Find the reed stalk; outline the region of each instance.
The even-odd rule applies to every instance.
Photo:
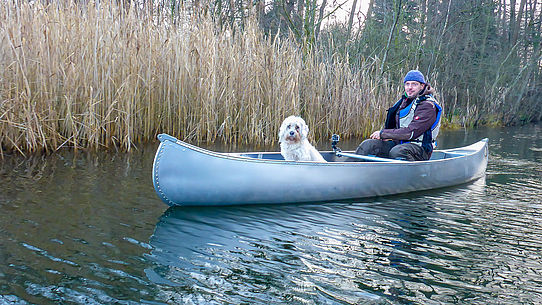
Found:
[[[193,143],[220,141],[232,143],[276,144],[279,125],[285,117],[292,114],[302,115],[310,125],[313,139],[329,138],[331,133],[360,137],[379,127],[383,119],[384,110],[397,96],[397,89],[379,90],[382,83],[375,72],[379,63],[369,64],[369,69],[353,71],[348,64],[337,58],[328,63],[321,62],[316,54],[309,54],[305,59],[295,41],[263,36],[255,22],[249,22],[244,29],[217,30],[211,18],[203,16],[186,16],[174,25],[156,14],[142,14],[133,7],[122,7],[113,2],[89,3],[84,6],[72,4],[50,4],[4,1],[0,5],[0,97],[0,136],[1,152],[16,151],[21,154],[54,151],[64,147],[83,149],[118,148],[129,151],[141,143],[153,141],[158,133],[167,133]]]

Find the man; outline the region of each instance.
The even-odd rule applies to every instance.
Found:
[[[374,155],[379,157],[383,157],[413,161],[428,160],[431,156],[439,129],[442,109],[433,96],[434,91],[426,81],[422,73],[417,70],[410,70],[404,78],[404,83],[405,93],[399,101],[394,104],[388,111],[384,129],[375,132],[371,134],[370,139],[365,140],[358,147],[355,153],[363,155]]]

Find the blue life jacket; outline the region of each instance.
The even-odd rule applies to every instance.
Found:
[[[395,103],[388,111],[385,124],[385,129],[395,129],[398,127],[405,127],[409,125],[414,118],[414,113],[417,106],[424,101],[428,101],[433,103],[437,112],[435,121],[430,128],[417,138],[406,141],[401,141],[401,144],[411,142],[420,145],[430,154],[436,146],[436,138],[439,132],[441,118],[442,108],[431,94],[427,95],[419,96],[406,107],[400,111],[399,108],[406,97],[405,96]],[[399,123],[397,125],[396,115],[398,111],[399,111]]]

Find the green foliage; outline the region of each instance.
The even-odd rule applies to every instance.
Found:
[[[436,88],[440,98],[444,103],[446,115],[451,115],[456,107],[462,110],[465,124],[475,125],[487,121],[489,116],[498,117],[505,125],[531,121],[539,121],[542,117],[542,112],[539,100],[542,94],[542,68],[541,19],[542,3],[538,0],[499,1],[495,0],[370,0],[367,15],[353,30],[349,25],[334,22],[323,24],[338,7],[344,7],[345,2],[338,1],[294,0],[251,1],[245,0],[194,0],[185,4],[193,7],[194,11],[203,10],[209,11],[219,25],[245,24],[247,18],[256,17],[266,37],[294,37],[302,52],[304,61],[312,54],[317,54],[324,64],[332,64],[334,59],[340,58],[349,63],[353,71],[367,69],[381,77],[381,83],[398,83],[407,70],[416,68],[422,71]],[[362,12],[352,11],[352,16],[360,17]],[[378,90],[385,90],[387,84]]]
[[[346,24],[336,23],[323,24],[332,13],[340,6],[344,8],[345,3],[339,1],[289,0],[257,1],[253,2],[214,0],[200,7],[212,7],[211,13],[220,24],[243,24],[248,17],[255,16],[267,37],[294,37],[298,43],[305,61],[309,54],[316,54],[324,64],[332,64],[333,60],[339,58],[348,62],[353,71],[368,70],[381,78],[379,83],[386,83],[379,90],[386,90],[389,83],[399,83],[406,70],[416,68],[422,71],[437,90],[440,99],[444,104],[446,115],[452,115],[454,108],[462,109],[465,124],[477,125],[487,121],[489,116],[499,117],[503,124],[512,124],[530,121],[539,121],[542,117],[542,111],[538,101],[542,93],[541,12],[542,3],[536,0],[517,0],[512,2],[491,0],[371,0],[367,17],[353,29]]]
[[[540,33],[541,16],[540,3],[534,0],[520,1],[514,9],[508,4],[485,0],[463,0],[451,1],[429,0],[376,0],[372,9],[372,13],[355,35],[354,41],[346,43],[351,38],[347,37],[344,28],[339,25],[326,29],[326,39],[321,44],[322,48],[333,46],[339,54],[348,54],[350,63],[356,68],[359,57],[381,60],[383,77],[397,82],[407,70],[416,68],[422,71],[437,90],[445,106],[445,113],[451,119],[458,114],[456,109],[461,109],[463,125],[474,125],[494,121],[496,117],[503,125],[540,120],[542,111],[540,105],[542,78],[542,61]]]

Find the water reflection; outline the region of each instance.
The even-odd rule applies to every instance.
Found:
[[[441,220],[442,216],[449,214],[439,204],[445,197],[456,202],[484,192],[485,183],[482,179],[461,188],[450,188],[443,193],[428,194],[417,199],[398,197],[351,203],[332,203],[324,205],[255,206],[207,208],[170,208],[164,213],[156,227],[150,243],[154,248],[150,257],[158,267],[146,270],[147,276],[157,283],[164,284],[164,292],[174,303],[189,300],[218,300],[228,303],[250,302],[279,303],[288,300],[304,303],[384,303],[391,301],[425,302],[453,287],[449,293],[457,293],[457,289],[469,289],[461,279],[469,269],[464,266],[455,266],[454,261],[466,258],[472,250],[472,242],[452,243],[449,235],[467,235],[469,230],[453,219]]]
[[[488,136],[490,156],[486,178],[451,188],[357,201],[316,204],[201,208],[167,208],[155,194],[150,178],[155,147],[128,155],[104,153],[76,154],[64,152],[45,157],[3,159],[0,167],[0,304],[303,304],[438,304],[442,303],[495,304],[542,303],[542,228],[539,224],[542,217],[542,138],[540,125],[516,128],[445,131],[439,141],[440,149],[470,144]],[[354,149],[359,141],[341,141],[341,149]]]
[[[154,291],[148,288],[149,282],[140,267],[142,254],[149,251],[148,238],[162,209],[148,182],[149,163],[153,159],[141,154],[124,155],[63,153],[46,157],[20,158],[9,158],[0,164],[0,175],[2,187],[0,194],[0,206],[3,212],[0,217],[0,294],[7,296],[0,298],[0,303],[31,304],[54,304],[71,303],[92,304],[131,303],[122,301],[128,297],[134,303],[147,299]],[[158,209],[152,212],[153,202]]]

